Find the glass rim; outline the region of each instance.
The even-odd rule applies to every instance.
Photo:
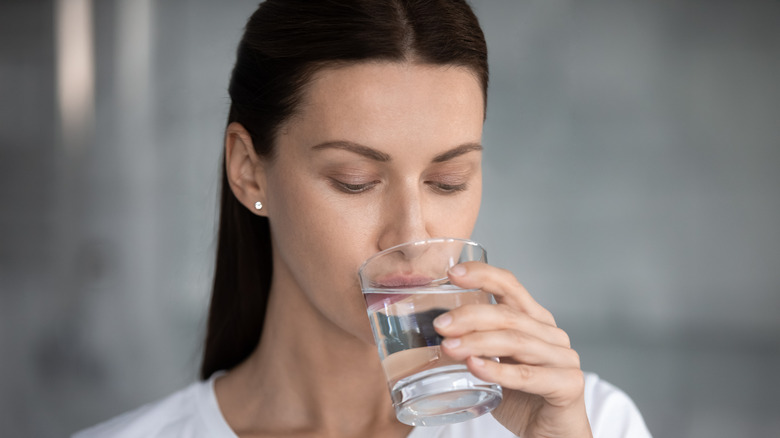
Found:
[[[392,252],[396,251],[402,247],[416,246],[434,243],[451,243],[456,242],[475,247],[480,249],[484,254],[485,250],[484,247],[480,244],[472,240],[464,238],[444,237],[438,237],[436,238],[430,238],[407,242],[393,246],[374,254],[363,262],[358,270],[358,274],[362,277],[363,271],[367,264],[368,264],[375,259]]]

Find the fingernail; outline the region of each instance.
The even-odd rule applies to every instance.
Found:
[[[460,346],[461,342],[459,338],[455,338],[453,339],[445,339],[441,344],[445,347],[451,349],[456,348]]]
[[[465,267],[461,265],[456,265],[449,269],[449,274],[453,276],[460,276],[465,275],[466,271]]]
[[[483,366],[485,363],[483,359],[476,357],[472,357],[472,363],[477,366]]]
[[[443,314],[434,319],[433,323],[435,327],[443,328],[446,327],[451,324],[452,320],[451,316],[447,314]]]

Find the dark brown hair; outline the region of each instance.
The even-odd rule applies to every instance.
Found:
[[[267,159],[273,159],[275,136],[280,126],[293,115],[297,108],[308,80],[319,70],[329,66],[375,60],[404,61],[442,65],[457,65],[469,68],[479,80],[486,99],[488,80],[487,49],[482,31],[476,18],[465,0],[266,0],[250,18],[239,46],[229,88],[231,103],[228,121],[241,123],[250,134],[256,152]],[[215,371],[231,369],[249,356],[258,344],[263,326],[272,273],[272,257],[269,221],[247,210],[235,197],[228,184],[223,163],[217,255],[203,360],[200,375],[205,380]]]

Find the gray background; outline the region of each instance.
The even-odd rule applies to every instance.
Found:
[[[485,143],[485,198],[475,237],[489,249],[492,263],[510,269],[571,334],[584,366],[626,390],[635,399],[655,437],[779,436],[780,355],[780,139],[780,2],[751,0],[485,0],[473,2],[489,41],[492,75]],[[170,393],[196,378],[213,255],[219,157],[228,102],[226,89],[235,47],[255,1],[107,0],[93,2],[96,95],[93,129],[65,135],[57,108],[55,6],[51,1],[0,1],[0,430],[4,436],[61,436]]]

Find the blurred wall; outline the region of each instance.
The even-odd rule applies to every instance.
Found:
[[[635,399],[656,437],[780,436],[778,409],[780,354],[780,195],[780,85],[780,3],[769,1],[472,0],[488,38],[492,74],[484,154],[485,198],[475,237],[488,248],[492,263],[510,269],[569,332],[586,368],[622,387]],[[227,82],[241,28],[257,2],[117,0],[5,1],[0,3],[0,358],[0,428],[7,436],[61,436],[172,392],[196,378],[213,255],[219,157],[228,104]],[[58,66],[64,12],[80,1],[89,8],[93,79],[84,112],[63,104]]]

